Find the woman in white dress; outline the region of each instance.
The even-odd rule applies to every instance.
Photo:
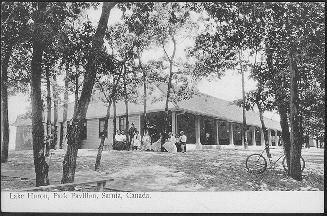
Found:
[[[142,150],[149,151],[151,150],[151,139],[148,133],[148,131],[145,131],[145,133],[143,137],[142,138]]]
[[[157,141],[152,144],[152,150],[156,152],[160,152],[161,150],[161,145],[162,135],[160,132],[160,137]]]
[[[164,143],[163,147],[169,152],[177,152],[177,149],[175,143],[176,143],[176,139],[173,133],[171,133],[170,131],[168,140]]]
[[[140,149],[141,143],[141,141],[140,136],[138,131],[136,131],[134,136],[132,140],[132,150],[136,150]]]

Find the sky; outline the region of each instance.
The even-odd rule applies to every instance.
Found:
[[[221,79],[217,80],[210,81],[206,79],[201,80],[198,85],[199,90],[204,93],[212,96],[230,101],[241,98],[242,94],[241,89],[241,75],[234,71],[227,71],[225,75]],[[9,122],[12,123],[16,120],[17,115],[21,114],[26,112],[27,108],[30,107],[29,96],[20,94],[9,98],[9,102],[8,106],[9,112]],[[142,56],[142,61],[146,61],[152,58],[153,59],[158,58],[164,54],[161,48],[157,48],[145,52]],[[181,57],[182,59],[185,55],[184,47],[192,46],[193,42],[192,39],[186,39],[182,41],[179,41],[178,48],[176,52],[176,58]],[[101,14],[101,5],[96,9],[90,9],[85,13],[96,27]],[[122,12],[116,7],[112,9],[110,15],[108,25],[111,25],[121,21]],[[245,73],[245,91],[249,91],[255,89],[256,86],[256,82],[248,77],[248,73]],[[276,113],[266,112],[265,116],[279,121],[279,117]],[[168,46],[167,49],[169,54],[169,52],[172,48]]]

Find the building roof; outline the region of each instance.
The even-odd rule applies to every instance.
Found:
[[[195,113],[214,117],[223,120],[234,122],[242,123],[243,121],[242,108],[238,106],[231,102],[201,93],[198,93],[188,100],[185,100],[177,102],[178,108],[187,111]],[[261,127],[261,121],[260,123],[259,113],[252,111],[246,111],[246,124]],[[264,122],[267,128],[281,130],[279,122],[268,118],[264,118]]]
[[[224,100],[198,92],[197,92],[188,99],[174,102],[169,102],[168,106],[169,110],[179,110],[201,115],[209,116],[217,119],[226,120],[232,122],[242,123],[242,108],[229,101]],[[150,112],[163,111],[165,107],[165,100],[164,96],[166,91],[164,85],[161,84],[155,88],[152,88],[147,97],[147,111]],[[86,116],[87,119],[106,117],[107,109],[107,104],[99,100],[91,100]],[[246,121],[248,125],[251,125],[261,127],[261,121],[260,123],[259,113],[252,111],[246,111]],[[128,103],[129,114],[138,114],[143,113],[144,105],[143,107],[142,94],[137,103],[129,102]],[[267,128],[281,130],[279,122],[263,117]],[[116,115],[120,116],[125,114],[125,105],[124,101],[118,101],[116,104]],[[67,119],[69,120],[73,118],[74,103],[69,103],[68,108]],[[58,110],[58,122],[63,122],[63,107],[61,106]],[[27,124],[29,122],[16,119],[17,123]],[[111,105],[110,114],[113,117],[113,109]]]
[[[18,115],[14,123],[10,124],[13,126],[23,126],[32,125],[32,121],[31,118],[21,115]]]

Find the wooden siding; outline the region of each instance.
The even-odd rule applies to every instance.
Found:
[[[33,149],[32,144],[32,126],[18,126],[16,130],[15,151],[16,150],[28,150]]]
[[[87,122],[87,139],[82,141],[82,145],[81,148],[84,149],[97,149],[99,145],[100,141],[99,134],[99,119],[88,119]],[[109,146],[110,150],[112,148],[113,134],[113,118],[110,118],[108,124],[108,136],[105,140],[105,145]],[[139,125],[139,115],[131,115],[133,116],[129,116],[129,122],[130,126],[133,122],[138,131],[140,130]],[[119,123],[119,117],[117,117],[116,125],[118,129]]]

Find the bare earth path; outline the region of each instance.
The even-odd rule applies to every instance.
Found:
[[[272,191],[295,190],[324,190],[324,153],[322,149],[302,149],[303,157],[306,162],[306,167],[303,174],[305,179],[300,183],[286,176],[280,162],[278,167],[269,170],[263,174],[255,175],[248,173],[245,168],[245,160],[248,155],[256,151],[250,150],[219,149],[195,151],[190,151],[185,154],[179,153],[174,153],[127,151],[104,151],[102,157],[100,172],[93,171],[97,150],[79,150],[78,155],[75,181],[82,181],[91,180],[97,177],[112,178],[115,180],[106,186],[115,190],[142,191],[176,191],[245,191],[268,190]],[[11,151],[9,154],[9,162],[1,165],[1,186],[2,190],[18,190],[24,188],[33,187],[35,183],[35,177],[32,151]],[[65,152],[62,150],[52,150],[54,153],[51,158],[49,175],[51,184],[59,184],[62,176],[62,163]],[[276,157],[282,153],[282,150],[273,150],[272,154]]]

